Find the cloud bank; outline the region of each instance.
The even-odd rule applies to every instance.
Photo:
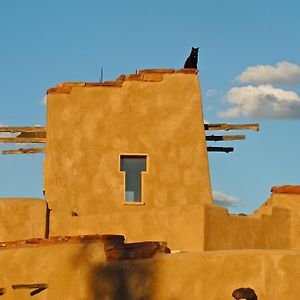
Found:
[[[218,205],[226,207],[231,207],[235,205],[238,200],[238,197],[234,196],[231,196],[224,193],[220,191],[214,191],[212,192],[213,198],[213,200],[216,205]]]
[[[269,65],[258,65],[249,67],[243,72],[235,78],[240,82],[245,83],[268,84],[283,84],[300,86],[300,66],[290,63],[286,61],[278,62],[275,66]]]
[[[236,118],[244,116],[244,117],[256,119],[300,119],[300,97],[295,91],[283,89],[277,86],[281,84],[296,86],[300,86],[300,66],[284,61],[278,63],[274,66],[270,65],[262,65],[250,66],[235,79],[242,83],[254,83],[251,85],[231,88],[226,94],[224,98],[227,103],[231,104],[230,108],[224,111],[217,113],[218,117],[227,118]],[[277,84],[276,88],[271,84]]]
[[[249,85],[250,86],[239,87],[235,87],[229,90],[226,95],[226,100],[235,106],[225,111],[218,113],[218,117],[229,118],[236,118],[242,116],[258,119],[296,119],[300,118],[300,98],[296,92],[288,91],[268,85],[253,86]]]

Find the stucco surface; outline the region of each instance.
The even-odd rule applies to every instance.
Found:
[[[63,235],[77,235],[98,233],[101,234],[111,233],[125,235],[127,242],[133,242],[150,240],[163,241],[167,241],[169,248],[173,250],[194,251],[203,250],[204,244],[204,205],[188,205],[182,206],[159,209],[151,209],[140,211],[138,206],[134,211],[121,213],[117,213],[99,216],[100,215],[77,217],[72,217],[68,214],[61,211],[52,211],[50,218],[50,236]]]
[[[0,249],[1,279],[0,287],[6,288],[6,293],[2,298],[15,300],[20,299],[25,300],[34,298],[29,294],[33,289],[27,289],[13,290],[11,285],[20,284],[29,284],[44,283],[48,284],[48,288],[40,293],[35,295],[34,299],[49,299],[54,300],[61,299],[68,300],[79,299],[83,300],[90,299],[95,299],[92,284],[95,269],[106,260],[102,242],[95,242],[86,244],[76,244],[44,246],[35,246],[20,248],[4,249]]]
[[[245,287],[252,287],[257,294],[259,300],[266,300],[299,299],[300,263],[300,252],[291,250],[245,250],[241,251],[213,251],[203,252],[170,254],[158,256],[152,259],[142,260],[133,262],[129,261],[107,264],[98,270],[95,286],[100,299],[164,299],[168,300],[191,299],[206,299],[215,300],[232,299],[231,294],[236,288]],[[122,290],[127,292],[122,298]],[[121,285],[122,289],[118,289]]]
[[[290,214],[290,227],[289,234],[290,238],[291,248],[296,248],[300,249],[300,194],[280,193],[273,193],[269,199],[257,210],[256,214],[260,214],[261,212],[266,211],[274,206],[284,208],[289,210]],[[278,222],[276,226],[277,230],[282,230],[284,223]]]
[[[0,231],[0,241],[6,241],[24,239],[35,237],[39,237],[40,238],[45,237],[46,231],[46,204],[45,200],[41,199],[23,198],[2,198],[0,201],[0,218],[1,222]]]
[[[205,241],[204,250],[211,250],[244,249],[287,249],[291,248],[291,211],[287,208],[275,206],[274,207],[270,207],[269,214],[264,214],[253,216],[247,216],[229,215],[226,208],[219,207],[211,205],[205,205],[205,226]]]
[[[50,208],[76,212],[80,216],[135,210],[134,205],[124,205],[124,173],[120,171],[119,159],[121,154],[147,154],[147,172],[142,174],[142,196],[144,205],[139,207],[140,212],[153,208],[160,208],[172,206],[200,204],[212,202],[201,102],[200,89],[197,74],[155,74],[163,79],[159,81],[149,73],[142,81],[125,81],[122,87],[73,86],[70,93],[49,93],[47,101],[47,148],[45,166],[45,181],[46,197]]]
[[[102,242],[93,243],[44,246],[35,246],[0,250],[1,275],[1,287],[6,288],[5,299],[31,299],[29,289],[13,290],[10,285],[17,284],[47,283],[49,288],[36,295],[34,299],[77,299],[88,299],[92,300],[117,299],[129,300],[140,299],[164,299],[168,300],[191,299],[211,299],[215,300],[232,299],[231,294],[236,288],[245,287],[252,287],[257,294],[259,300],[267,300],[298,299],[300,272],[298,267],[300,263],[300,250],[247,250],[211,251],[188,253],[166,254],[159,254],[152,259],[106,262]]]

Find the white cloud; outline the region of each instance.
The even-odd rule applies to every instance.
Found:
[[[300,119],[300,99],[296,92],[288,91],[268,85],[253,86],[249,85],[250,86],[238,87],[234,87],[227,92],[226,101],[236,106],[225,111],[218,113],[218,117],[229,118],[234,118],[242,116],[258,119]]]
[[[235,205],[238,200],[238,197],[234,196],[232,196],[228,195],[223,192],[219,191],[214,191],[212,192],[214,203],[221,206],[230,207]]]
[[[46,95],[38,102],[44,105],[46,105],[47,101],[47,96]]]
[[[219,94],[217,90],[213,89],[208,89],[210,90],[207,90],[206,94],[205,94],[207,98],[219,96],[217,95]]]
[[[286,61],[278,62],[275,66],[269,65],[258,65],[249,67],[235,79],[239,81],[245,83],[271,84],[281,84],[296,85],[300,85],[300,66],[290,63]]]

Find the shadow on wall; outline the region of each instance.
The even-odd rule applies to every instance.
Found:
[[[130,261],[116,262],[109,262],[94,268],[91,275],[91,288],[93,292],[93,300],[102,300],[106,299],[113,300],[138,300],[147,300],[154,299],[153,295],[154,293],[154,272],[153,259],[151,263],[141,264],[139,260],[135,261],[131,260]]]

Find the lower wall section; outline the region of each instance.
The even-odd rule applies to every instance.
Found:
[[[1,222],[0,231],[0,241],[5,241],[18,240],[32,238],[41,238],[45,237],[46,231],[46,211],[47,209],[45,200],[41,199],[23,198],[2,198],[0,201],[0,218]]]
[[[99,266],[105,261],[105,255],[102,241],[93,243],[40,246],[35,246],[20,248],[0,249],[1,280],[0,284],[0,288],[5,288],[7,292],[3,295],[3,299],[9,299],[13,300],[20,299],[24,300],[33,298],[29,294],[35,289],[13,289],[11,285],[28,284],[47,284],[48,288],[35,295],[33,299],[39,299],[43,300],[48,299],[55,300],[59,299],[68,300],[73,300],[78,299],[82,300],[89,299],[96,299],[93,288],[93,282]]]
[[[141,212],[137,211],[129,211],[126,213],[118,213],[106,215],[84,216],[70,216],[70,214],[59,211],[52,210],[50,216],[50,236],[63,235],[77,235],[98,233],[99,234],[120,234],[126,236],[127,242],[144,241],[151,240],[160,241],[167,241],[168,247],[172,250],[198,251],[203,249],[204,235],[204,205],[188,205],[188,206],[164,208],[160,210],[158,209],[151,209]]]
[[[35,295],[33,299],[53,300],[61,299],[68,300],[99,300],[112,299],[133,300],[142,299],[155,300],[208,299],[212,300],[223,299],[231,299],[232,290],[243,287],[250,287],[255,290],[259,300],[299,299],[300,255],[300,250],[238,250],[167,254],[160,254],[151,259],[106,262],[102,241],[89,243],[30,246],[21,248],[0,249],[1,280],[0,287],[6,289],[3,299],[32,299],[30,295],[31,289],[12,289],[12,285],[23,284],[47,284],[48,288]]]
[[[152,282],[144,282],[144,288],[153,287],[152,299],[170,299],[174,300],[185,299],[208,299],[212,300],[225,299],[232,299],[231,295],[234,290],[241,287],[250,287],[255,290],[259,300],[266,300],[299,299],[300,257],[300,252],[291,250],[282,251],[278,250],[241,250],[239,251],[226,251],[194,253],[174,254],[162,256],[148,261],[143,261],[136,267],[139,272],[144,268],[146,275],[148,270],[154,270],[155,276]],[[131,270],[130,263],[124,262],[122,266]],[[134,278],[131,274],[132,277],[128,279],[128,286],[132,285]],[[127,275],[123,270],[123,276],[126,277]]]
[[[204,249],[209,250],[245,249],[287,249],[291,248],[291,213],[289,209],[280,207],[272,207],[269,215],[259,215],[255,217],[247,216],[229,215],[227,209],[211,205],[206,205],[205,210],[205,244]]]
[[[300,194],[291,194],[273,193],[269,200],[267,201],[266,206],[272,206],[272,205],[286,208],[290,210],[291,218],[291,234],[290,232],[291,240],[291,248],[296,248],[300,249],[300,198]],[[281,228],[281,223],[277,228]]]

